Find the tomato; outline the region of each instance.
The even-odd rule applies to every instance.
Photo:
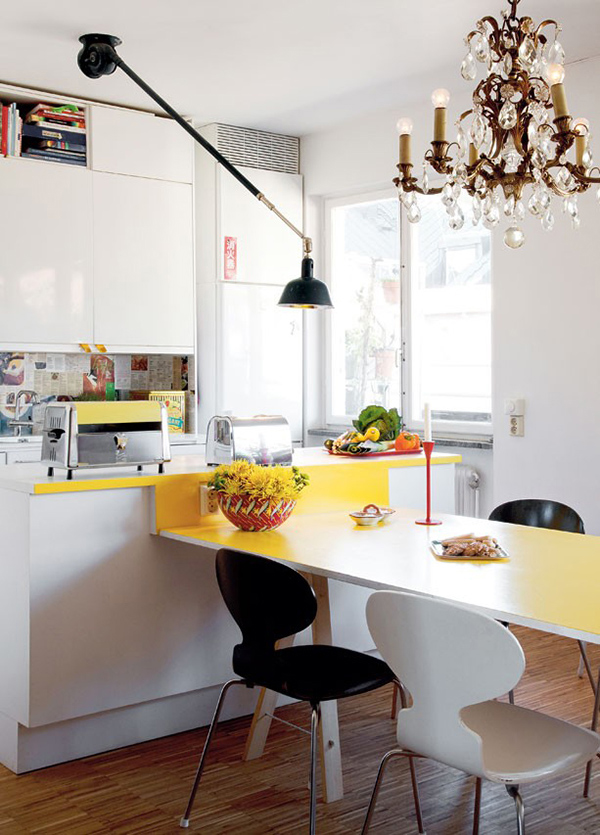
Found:
[[[419,450],[421,447],[421,443],[419,435],[403,431],[397,437],[395,441],[395,450],[398,451]]]

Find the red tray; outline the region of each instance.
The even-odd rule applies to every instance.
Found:
[[[334,452],[330,450],[324,449],[324,451],[331,455],[344,457],[357,458],[383,456],[394,456],[412,454],[419,454],[423,451],[422,448],[418,450],[404,450],[398,451],[393,449],[377,452],[368,452],[357,454],[358,453],[340,452]]]

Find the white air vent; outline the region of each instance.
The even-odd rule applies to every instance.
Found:
[[[299,138],[240,127],[221,124],[216,124],[217,136],[216,145],[218,150],[234,165],[290,173],[299,173]]]

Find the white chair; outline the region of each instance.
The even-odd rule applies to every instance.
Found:
[[[519,792],[519,785],[547,777],[589,761],[600,748],[600,735],[529,709],[494,700],[516,686],[525,669],[525,656],[515,636],[492,618],[443,601],[400,592],[376,592],[367,603],[368,625],[378,650],[412,697],[412,706],[400,710],[397,723],[397,738],[400,748],[387,753],[381,763],[363,828],[363,835],[368,831],[387,762],[394,756],[427,757],[476,776],[476,788],[473,833],[478,834],[482,778],[504,785],[516,804],[519,835],[525,832],[523,801]],[[424,832],[417,788],[414,795],[419,831]]]

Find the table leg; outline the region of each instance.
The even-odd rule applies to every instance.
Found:
[[[319,728],[320,738],[321,770],[323,785],[323,796],[326,803],[333,802],[343,797],[343,786],[337,705],[337,701],[326,701],[321,704],[321,720]],[[318,604],[317,614],[312,626],[313,644],[332,644],[332,632],[329,597],[328,578],[318,575],[312,575],[311,582],[317,598]]]
[[[594,711],[592,719],[591,728],[592,731],[596,731],[598,723],[600,704],[600,668],[599,666],[598,679],[596,686],[596,690],[594,706]],[[586,798],[588,797],[592,771],[592,767],[593,759],[587,763],[585,776],[583,796]]]
[[[244,755],[244,759],[248,761],[260,757],[263,753],[266,742],[279,695],[273,691],[261,688],[248,735]],[[277,642],[277,649],[283,649],[293,645],[296,636],[292,635]]]

